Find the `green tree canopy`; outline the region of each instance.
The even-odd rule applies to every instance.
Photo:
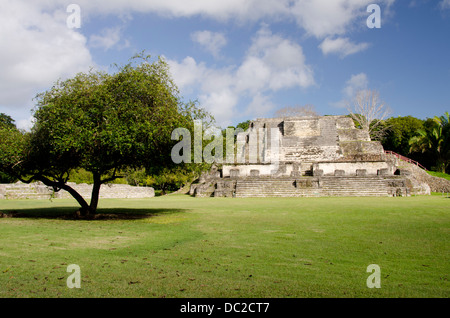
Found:
[[[81,213],[87,215],[96,211],[101,185],[121,177],[120,171],[150,167],[153,169],[167,167],[173,164],[170,156],[172,148],[176,141],[171,140],[171,133],[175,128],[182,127],[192,131],[194,119],[207,118],[208,114],[192,103],[181,103],[177,87],[171,79],[167,63],[160,58],[152,62],[149,57],[141,54],[133,58],[129,64],[119,67],[117,73],[111,74],[92,70],[87,73],[80,73],[70,79],[63,81],[57,81],[51,89],[36,96],[37,105],[34,113],[35,123],[30,133],[10,132],[8,135],[11,140],[11,145],[2,144],[0,151],[6,149],[12,155],[9,160],[5,154],[1,156],[0,170],[9,172],[25,182],[40,181],[58,191],[62,189],[68,191],[81,205]],[[71,170],[81,168],[93,174],[93,187],[90,204],[73,189],[67,183]]]
[[[13,118],[10,116],[6,114],[2,113],[0,113],[0,127],[5,127],[14,128],[16,127],[14,123],[15,122]]]
[[[251,120],[250,122],[250,120],[245,120],[247,121],[242,122],[238,124],[237,124],[236,128],[240,128],[244,131],[247,131],[250,125]]]
[[[0,112],[0,141],[1,139],[0,148],[0,161],[11,166],[15,164],[19,160],[20,156],[21,148],[23,147],[24,137],[20,131],[16,127],[13,120],[10,116]],[[8,183],[16,181],[17,179],[1,169],[0,170],[0,183]]]
[[[439,172],[446,172],[450,164],[450,114],[447,112],[440,117],[436,116],[431,120],[425,121],[424,128],[417,130],[417,136],[411,138],[409,142],[411,152],[416,151],[424,153],[429,152],[434,156],[436,164],[435,169]]]
[[[406,156],[410,153],[410,149],[409,140],[413,137],[417,135],[417,130],[423,129],[424,125],[424,120],[419,119],[411,116],[407,116],[403,117],[400,116],[396,117],[392,117],[385,120],[387,126],[389,127],[386,132],[381,141],[384,148]]]

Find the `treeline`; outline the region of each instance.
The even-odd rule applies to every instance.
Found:
[[[447,112],[443,115],[423,120],[412,116],[392,117],[383,121],[377,130],[383,130],[382,135],[375,131],[372,139],[378,139],[382,144],[385,150],[390,150],[418,162],[430,170],[440,172],[450,173],[450,134],[449,113]],[[174,169],[165,169],[157,172],[141,170],[130,170],[123,173],[126,178],[114,180],[115,183],[127,183],[133,185],[152,186],[164,193],[174,191],[188,184],[200,176],[201,172],[211,166],[207,164],[185,170],[181,167]],[[83,169],[77,169],[71,173],[70,181],[78,183],[93,183],[92,174]],[[10,116],[0,113],[0,126],[15,128],[14,120]],[[7,183],[16,181],[16,179],[0,171],[0,183]],[[230,128],[248,130],[250,119]]]
[[[384,132],[379,139],[385,150],[389,150],[395,152],[418,162],[428,169],[433,171],[449,173],[450,165],[450,133],[449,114],[447,111],[444,115],[426,119],[424,120],[416,118],[412,116],[392,117],[385,120],[382,125]]]
[[[202,172],[209,169],[211,165],[206,163],[196,164],[192,163],[180,165],[164,167],[142,167],[138,169],[128,168],[116,171],[123,177],[112,180],[107,183],[120,184],[127,184],[135,186],[149,186],[154,187],[157,191],[157,195],[164,194],[175,191],[189,184],[200,176]],[[18,129],[13,118],[6,114],[0,112],[0,141],[3,147],[12,149],[10,153],[4,152],[0,152],[0,162],[5,161],[7,156],[14,155],[15,151],[14,143],[27,135]],[[69,170],[67,182],[94,184],[93,174],[82,167],[77,167]],[[17,177],[11,175],[0,169],[0,183],[13,183],[18,181]]]

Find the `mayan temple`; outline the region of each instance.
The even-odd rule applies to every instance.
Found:
[[[258,119],[250,123],[249,130],[237,135],[236,148],[236,155],[233,162],[228,162],[214,168],[207,174],[202,175],[198,183],[191,185],[190,194],[195,196],[236,197],[274,197],[351,196],[408,196],[412,194],[423,194],[423,187],[410,177],[410,171],[402,168],[396,158],[386,154],[380,142],[371,140],[368,132],[355,128],[353,120],[346,116],[325,116],[321,117],[299,117]]]

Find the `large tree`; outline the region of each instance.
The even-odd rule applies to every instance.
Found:
[[[400,116],[388,118],[385,122],[389,127],[385,135],[381,140],[383,145],[384,149],[393,151],[402,155],[406,156],[410,153],[410,149],[409,140],[413,137],[417,135],[417,130],[424,128],[424,120],[419,119],[412,116]]]
[[[349,116],[353,119],[357,128],[367,131],[373,140],[380,140],[386,133],[389,128],[385,122],[391,112],[390,108],[387,105],[380,97],[379,93],[374,90],[359,90],[355,95],[351,101],[347,103],[346,107],[349,112]]]
[[[37,105],[34,114],[35,122],[30,133],[8,133],[10,144],[1,143],[0,153],[4,151],[11,153],[9,158],[1,157],[0,170],[13,174],[24,182],[40,181],[57,191],[66,190],[77,200],[81,207],[80,211],[83,216],[95,213],[98,203],[100,186],[123,176],[119,172],[131,169],[166,167],[172,165],[171,149],[176,142],[170,138],[174,128],[183,127],[192,131],[193,120],[208,115],[192,103],[182,103],[176,85],[172,82],[167,63],[160,58],[155,61],[141,54],[132,59],[130,63],[123,66],[117,66],[117,72],[111,74],[92,70],[87,73],[80,73],[70,79],[63,81],[57,81],[51,89],[36,96]],[[93,188],[89,203],[67,184],[71,171],[80,167],[93,174]]]
[[[12,117],[3,113],[0,113],[0,162],[5,163],[9,165],[14,165],[19,159],[20,150],[22,146],[23,142],[23,135],[17,128]],[[0,170],[0,183],[10,183],[16,181],[17,179],[1,169]]]
[[[450,165],[450,115],[447,111],[445,114],[439,117],[435,116],[427,127],[417,130],[417,136],[411,138],[409,142],[410,146],[411,146],[410,151],[430,152],[433,156],[435,160],[435,170],[442,172],[446,172]]]

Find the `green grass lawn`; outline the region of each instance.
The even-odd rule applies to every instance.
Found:
[[[427,171],[430,175],[442,178],[449,180],[450,180],[450,175],[445,173],[432,171]]]
[[[450,199],[442,196],[367,198],[196,198],[182,195],[172,195],[147,199],[101,199],[99,212],[110,217],[96,220],[73,220],[67,217],[78,207],[74,200],[0,200],[0,212],[18,212],[16,217],[0,219],[0,297],[186,297],[190,298],[205,297],[265,297],[269,298],[320,297],[450,297],[449,275]],[[371,273],[365,271],[370,264],[378,264],[381,270],[381,288],[367,288],[366,281]],[[66,281],[70,274],[66,267],[71,264],[78,264],[81,270],[81,288],[67,288]]]

